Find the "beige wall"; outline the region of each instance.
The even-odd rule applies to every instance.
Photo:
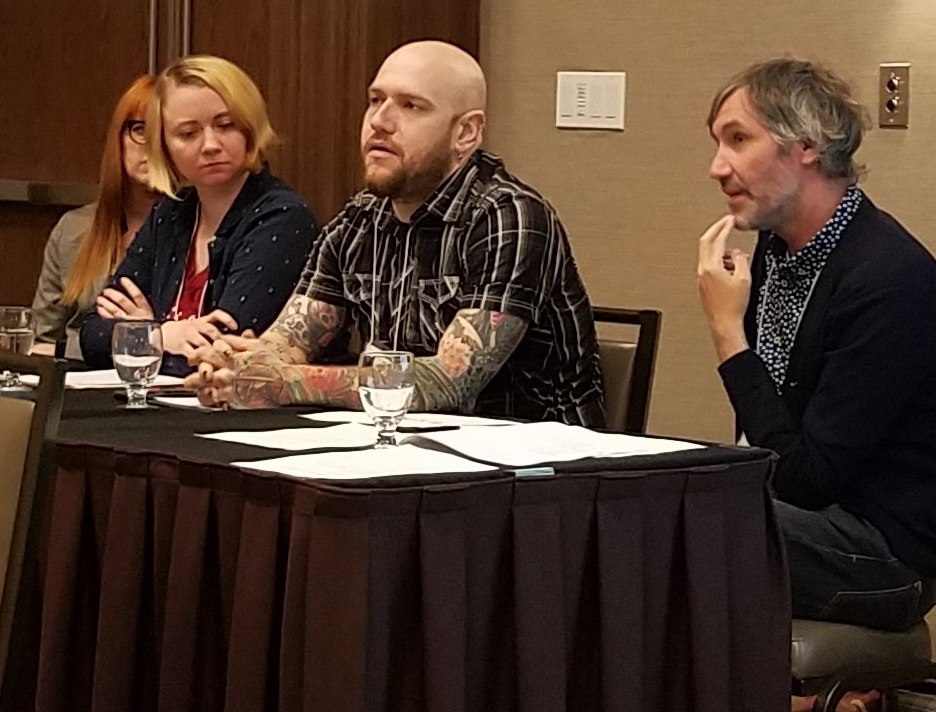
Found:
[[[860,155],[871,171],[864,184],[870,195],[936,251],[936,4],[933,0],[789,0],[779,3],[733,0],[482,0],[481,57],[490,85],[488,148],[504,156],[512,170],[540,189],[556,205],[570,231],[577,258],[594,304],[658,308],[664,312],[663,331],[650,419],[650,431],[721,440],[731,438],[731,412],[714,370],[715,363],[694,288],[696,236],[725,209],[715,184],[706,177],[712,148],[704,123],[711,95],[727,77],[755,60],[788,52],[826,61],[851,79],[876,118],[877,67],[880,62],[911,61],[912,100],[909,130],[872,130]],[[627,72],[626,132],[560,131],[553,126],[556,70],[622,70]],[[751,235],[738,235],[738,245],[751,244]]]

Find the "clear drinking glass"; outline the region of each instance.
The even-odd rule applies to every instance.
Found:
[[[118,377],[126,384],[127,400],[126,408],[131,409],[147,408],[146,395],[160,369],[163,351],[162,335],[159,322],[149,321],[125,321],[114,324],[112,336],[112,357]]]
[[[24,355],[28,354],[33,344],[34,339],[32,310],[28,307],[16,306],[0,306],[0,351],[15,353]],[[15,390],[26,389],[16,372],[2,371],[0,375],[0,389]]]
[[[400,421],[406,413],[413,396],[415,381],[415,360],[412,353],[403,351],[381,351],[373,350],[362,353],[359,360],[359,394],[363,408],[377,428],[377,439],[375,447],[380,448],[396,446],[396,431]]]

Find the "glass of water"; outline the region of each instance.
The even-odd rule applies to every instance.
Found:
[[[125,383],[127,398],[126,408],[131,409],[147,408],[146,395],[160,369],[163,351],[163,346],[161,330],[158,321],[121,321],[114,325],[112,336],[112,357],[118,377]]]
[[[373,350],[362,353],[359,360],[359,394],[363,408],[376,426],[378,435],[375,447],[380,448],[396,446],[396,431],[400,421],[406,413],[413,396],[415,381],[415,360],[412,353],[403,351],[381,351]]]
[[[32,310],[28,307],[16,306],[0,306],[0,351],[26,355],[32,347],[34,339]],[[19,378],[19,374],[6,371],[0,371],[0,388],[17,390],[25,388]]]

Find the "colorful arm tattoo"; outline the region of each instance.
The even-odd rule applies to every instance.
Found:
[[[344,327],[346,308],[334,305],[304,296],[295,295],[286,305],[274,323],[260,339],[288,357],[287,361],[298,364],[313,362],[318,355],[335,337]]]
[[[232,406],[244,408],[258,408],[294,404],[308,404],[329,405],[357,409],[361,408],[358,392],[357,366],[327,366],[290,364],[282,361],[277,353],[257,351],[249,362],[236,368],[233,383]]]
[[[246,408],[293,404],[313,404],[360,408],[357,366],[310,366],[291,357],[297,353],[316,354],[334,335],[319,316],[310,317],[322,303],[299,304],[297,296],[262,339],[272,348],[244,353],[235,369],[232,405]],[[470,411],[483,388],[503,366],[526,332],[528,324],[521,318],[489,310],[468,309],[459,311],[443,335],[436,356],[416,358],[416,387],[411,411]],[[303,338],[316,341],[312,349],[304,348]],[[340,314],[331,311],[331,323],[340,323]]]
[[[503,366],[526,332],[528,323],[521,318],[500,312],[475,309],[464,309],[459,311],[441,338],[437,354],[432,357],[416,359],[416,384],[412,411],[471,411],[480,392]]]
[[[288,302],[274,324],[260,337],[262,348],[241,354],[235,358],[232,405],[245,408],[257,408],[300,403],[323,404],[359,408],[360,403],[357,391],[357,367],[333,367],[309,365],[344,327],[346,309],[298,294]]]

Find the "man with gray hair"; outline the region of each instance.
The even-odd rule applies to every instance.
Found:
[[[794,615],[903,631],[919,621],[935,600],[930,582],[936,573],[936,263],[924,247],[892,217],[876,207],[857,185],[860,169],[852,159],[861,142],[867,117],[846,82],[823,66],[794,59],[777,59],[752,66],[730,81],[714,98],[707,123],[717,148],[709,171],[726,197],[730,213],[714,223],[700,238],[698,280],[701,298],[720,365],[718,369],[746,441],[780,454],[773,483],[778,521],[785,534],[790,566]],[[732,229],[759,231],[753,257],[737,249],[725,251]]]

